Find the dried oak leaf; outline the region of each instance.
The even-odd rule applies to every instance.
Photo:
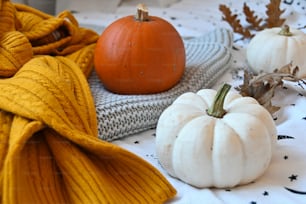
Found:
[[[285,9],[281,10],[280,7],[281,0],[270,0],[270,3],[266,5],[267,10],[266,11],[266,15],[269,16],[265,19],[266,25],[267,28],[278,27],[282,26],[286,19],[280,17],[285,11]]]
[[[251,38],[252,36],[251,31],[250,33],[249,29],[245,28],[241,25],[240,21],[237,17],[237,14],[232,14],[230,8],[223,4],[222,3],[219,7],[219,9],[223,14],[222,20],[224,20],[229,23],[229,24],[232,28],[235,33],[238,33],[242,35],[244,39],[245,38]]]
[[[251,11],[251,9],[245,2],[243,6],[243,11],[246,17],[246,21],[250,24],[250,28],[256,30],[261,30],[263,29],[263,25],[260,24],[263,22],[263,19],[258,17],[252,9]]]
[[[271,101],[275,93],[275,89],[283,84],[283,80],[298,81],[303,81],[295,76],[298,70],[298,66],[292,69],[292,64],[289,64],[276,70],[272,73],[261,73],[257,75],[254,75],[246,70],[244,70],[244,79],[243,84],[235,88],[237,89],[242,96],[249,96],[254,98],[264,107],[272,114],[279,110],[279,107],[273,106]]]
[[[223,14],[222,20],[226,21],[232,28],[234,32],[242,35],[243,39],[250,38],[251,38],[255,35],[251,33],[251,30],[259,31],[265,29],[265,28],[278,27],[282,26],[286,19],[282,18],[281,17],[285,10],[281,10],[280,7],[281,0],[270,0],[270,1],[266,6],[266,14],[267,16],[264,20],[263,18],[259,18],[255,13],[246,3],[244,3],[243,8],[243,12],[245,16],[246,20],[250,25],[251,26],[245,27],[242,26],[239,19],[237,19],[237,15],[236,14],[232,14],[232,12],[229,7],[225,6],[224,4],[220,4],[219,9]]]

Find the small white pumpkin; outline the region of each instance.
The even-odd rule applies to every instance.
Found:
[[[271,73],[276,69],[278,69],[292,62],[293,67],[298,66],[300,71],[297,74],[297,76],[302,78],[306,78],[306,59],[305,55],[306,51],[306,34],[299,30],[295,29],[291,29],[286,25],[282,28],[278,27],[265,29],[257,33],[251,40],[247,47],[247,51],[246,55],[247,61],[251,69],[256,73],[262,71]]]
[[[167,108],[163,112],[158,121],[156,132],[156,151],[159,161],[162,166],[170,175],[198,188],[211,187],[223,188],[230,187],[251,182],[263,174],[269,165],[276,140],[277,133],[275,124],[269,112],[254,99],[250,97],[243,97],[237,93],[230,91],[230,85],[224,85],[218,93],[212,89],[203,89],[195,93],[188,92],[181,95]]]

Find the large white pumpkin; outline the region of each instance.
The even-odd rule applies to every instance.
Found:
[[[210,89],[203,89],[196,93],[185,93],[178,97],[161,115],[158,121],[156,132],[156,151],[158,159],[162,166],[170,175],[199,188],[210,187],[216,187],[221,188],[230,187],[251,182],[263,174],[269,165],[276,140],[277,133],[275,124],[269,112],[254,99],[250,97],[245,97],[233,92],[229,92],[223,101],[219,101],[217,106],[223,105],[225,113],[222,117],[209,115],[207,111],[212,105],[216,96],[217,91]],[[224,98],[224,92],[219,92],[222,94],[217,94],[219,98]]]
[[[296,75],[301,78],[306,78],[306,59],[305,55],[306,51],[306,34],[300,30],[294,29],[290,29],[287,25],[282,28],[278,27],[265,29],[266,30],[261,31],[254,36],[250,42],[247,47],[247,61],[251,69],[256,73],[262,71],[272,73],[275,69],[279,69],[287,64],[292,63],[293,67],[298,66],[300,71]]]

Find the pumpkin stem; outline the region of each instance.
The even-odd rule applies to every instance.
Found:
[[[279,33],[279,35],[288,36],[292,36],[293,35],[291,31],[290,33],[290,27],[288,25],[284,25]]]
[[[137,12],[135,18],[137,20],[142,22],[145,21],[149,21],[149,13],[147,7],[146,8],[145,4],[138,4],[137,8]]]
[[[214,117],[221,118],[226,114],[226,112],[223,107],[224,105],[224,101],[226,96],[231,88],[231,85],[227,84],[224,84],[218,91],[216,95],[215,96],[212,106],[207,110],[207,114]]]

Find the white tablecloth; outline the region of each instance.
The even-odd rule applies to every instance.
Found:
[[[282,108],[273,115],[276,123],[279,137],[276,148],[270,166],[263,176],[251,184],[229,189],[198,189],[191,186],[169,176],[159,164],[155,152],[155,129],[150,130],[133,135],[112,142],[133,152],[148,161],[163,173],[169,180],[177,190],[177,196],[168,203],[190,203],[194,204],[201,203],[243,203],[247,204],[278,203],[290,204],[291,203],[306,203],[306,108],[306,91],[295,84],[286,83],[283,87],[278,88],[273,99],[273,104]],[[189,37],[198,36],[215,28],[220,27],[230,28],[228,24],[221,20],[222,14],[219,10],[219,4],[224,4],[230,6],[233,12],[236,12],[243,23],[245,23],[242,13],[243,2],[245,2],[261,17],[265,17],[265,6],[269,1],[253,1],[249,0],[243,1],[231,1],[227,0],[221,1],[187,0],[183,0],[166,8],[162,8],[151,6],[150,11],[151,15],[161,16],[174,25],[183,37]],[[119,17],[134,14],[135,10],[135,6],[133,1],[123,2],[115,13],[102,13],[84,12],[75,14],[80,24],[89,24],[99,32],[102,32],[102,27],[108,25]],[[245,50],[248,40],[241,40],[241,36],[234,34],[235,43],[233,51],[234,61],[232,68],[215,84],[214,88],[219,87],[221,83],[226,82],[236,86],[242,83],[239,73],[239,70],[247,66],[245,58]],[[306,25],[306,1],[286,0],[282,1],[281,8],[286,9],[282,16],[287,19],[286,23],[290,24],[292,27],[301,28]]]

